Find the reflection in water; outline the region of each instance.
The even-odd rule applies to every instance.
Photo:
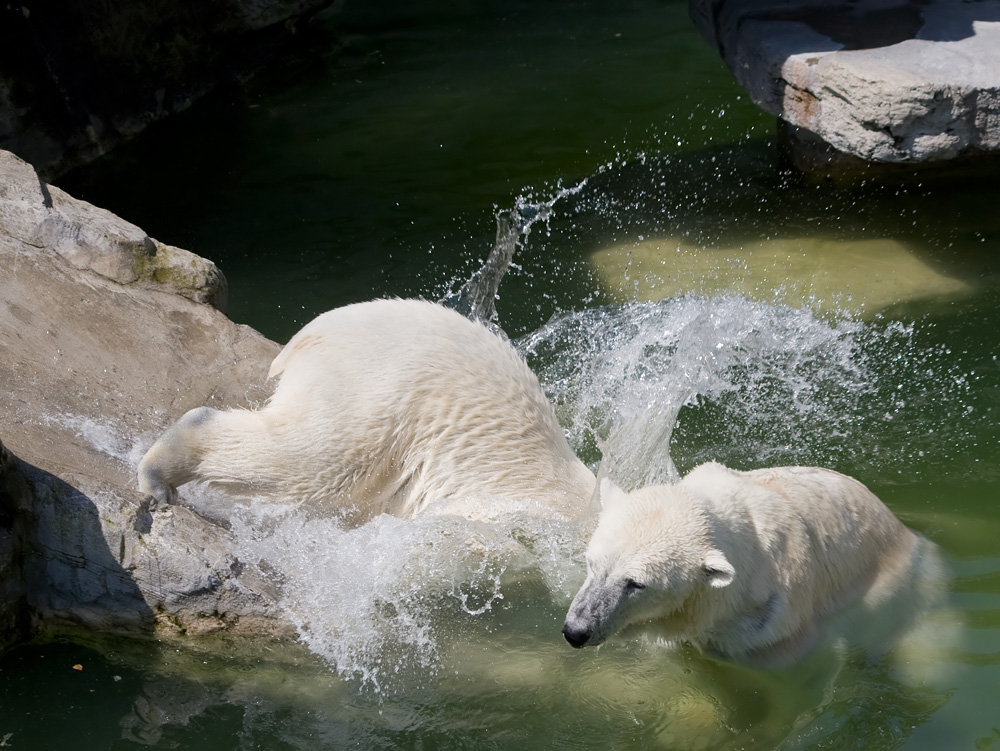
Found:
[[[832,649],[818,652],[797,667],[779,671],[758,671],[710,661],[688,650],[673,652],[642,642],[608,644],[594,657],[583,659],[557,640],[531,635],[533,623],[558,622],[537,582],[507,588],[519,605],[465,619],[439,615],[437,627],[446,630],[436,672],[411,669],[388,650],[383,663],[398,667],[401,674],[381,692],[337,677],[322,663],[290,645],[227,640],[179,649],[167,645],[96,643],[93,648],[71,645],[23,648],[4,659],[4,672],[22,677],[0,687],[5,718],[20,717],[9,740],[11,748],[345,748],[411,748],[415,745],[488,749],[564,747],[745,750],[830,748],[863,749],[897,748],[950,699],[947,685],[907,683],[884,664],[871,664],[858,655]],[[62,707],[62,722],[46,721],[36,710],[47,702]],[[110,721],[93,723],[94,716],[109,716]]]

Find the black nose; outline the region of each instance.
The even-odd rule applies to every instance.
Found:
[[[567,642],[574,648],[580,648],[584,646],[590,638],[589,631],[571,628],[567,623],[562,630],[562,632]]]

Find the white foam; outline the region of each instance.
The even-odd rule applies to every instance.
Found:
[[[507,590],[526,577],[541,578],[556,601],[567,603],[582,568],[582,537],[570,522],[541,519],[513,506],[502,524],[487,524],[430,513],[409,521],[383,515],[356,529],[344,529],[336,519],[312,517],[306,509],[276,508],[261,501],[240,507],[232,522],[238,541],[237,555],[245,562],[259,567],[280,584],[285,612],[298,629],[302,640],[341,674],[355,677],[378,692],[390,690],[404,674],[415,669],[432,676],[440,667],[441,640],[457,622],[472,622],[507,603]]]
[[[111,421],[95,419],[88,416],[65,413],[45,417],[46,422],[57,425],[73,432],[78,437],[97,451],[127,466],[135,466],[147,447],[154,441],[149,435],[137,441],[123,430],[120,425]]]

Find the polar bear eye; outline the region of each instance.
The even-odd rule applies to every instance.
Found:
[[[635,591],[645,589],[646,585],[635,580],[631,578],[627,578],[625,583],[626,585],[626,589],[630,591]]]

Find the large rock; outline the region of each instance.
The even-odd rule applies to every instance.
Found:
[[[275,54],[288,47],[305,20],[333,0],[203,0],[181,4],[167,0],[35,0],[20,2],[16,0],[0,5],[0,146],[26,158],[50,176],[94,158],[158,120],[188,107],[192,101],[224,83],[256,70]]]
[[[223,288],[221,273],[206,261],[155,242],[131,224],[41,183],[32,168],[8,153],[0,152],[0,369],[0,436],[6,449],[0,463],[0,594],[0,647],[30,614],[36,623],[77,624],[113,632],[157,634],[225,629],[288,634],[268,582],[235,557],[228,530],[180,506],[152,516],[135,488],[135,464],[143,449],[171,422],[194,405],[245,405],[262,401],[268,364],[279,348],[249,328],[232,323],[220,311],[198,300],[217,300]],[[165,253],[175,271],[159,274],[160,254]]]
[[[1000,153],[1000,0],[689,0],[692,17],[708,41],[717,47],[738,80],[758,105],[779,117],[791,145],[807,159],[833,161],[840,155],[866,163],[895,164],[926,164],[986,153]]]
[[[0,184],[0,235],[20,247],[54,252],[76,269],[92,271],[119,284],[152,289],[164,289],[196,301],[210,304],[224,312],[228,297],[226,279],[214,264],[188,251],[161,243],[149,237],[140,229],[109,212],[73,198],[57,188],[40,181],[32,167],[9,152],[0,151],[0,172],[5,178]]]
[[[23,508],[29,501],[30,489],[18,466],[17,459],[0,443],[0,651],[5,644],[23,634],[27,627],[26,585],[23,567],[25,550],[23,529],[19,519],[18,509]]]

